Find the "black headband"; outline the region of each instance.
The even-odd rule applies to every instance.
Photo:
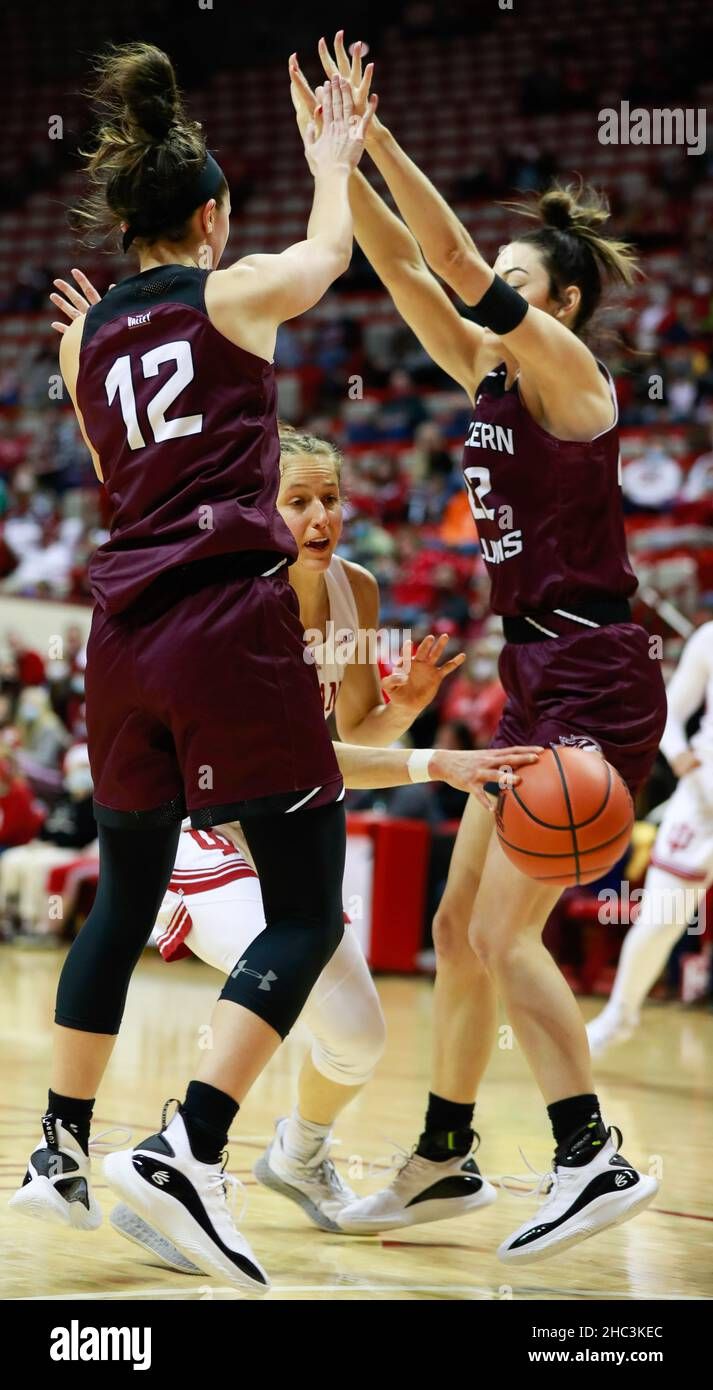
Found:
[[[168,198],[161,209],[161,226],[165,227],[185,221],[195,209],[216,196],[225,178],[222,170],[211,154],[207,153],[204,164],[188,188],[181,191],[180,195],[172,200]],[[125,253],[136,236],[156,235],[162,228],[149,224],[139,213],[129,225],[123,236],[123,249]]]

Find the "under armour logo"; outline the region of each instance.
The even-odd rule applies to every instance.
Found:
[[[270,991],[271,986],[271,982],[276,981],[279,977],[269,969],[264,975],[247,967],[245,960],[243,958],[237,965],[231,975],[231,978],[237,978],[240,973],[245,973],[261,981],[257,989]]]
[[[166,1170],[156,1170],[152,1176],[152,1181],[156,1184],[160,1186],[167,1184],[170,1180],[170,1173]]]

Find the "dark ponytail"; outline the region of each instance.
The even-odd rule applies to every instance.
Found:
[[[136,226],[136,235],[148,240],[180,241],[186,234],[186,204],[205,164],[207,152],[200,124],[188,118],[170,58],[155,46],[143,42],[111,47],[94,60],[94,82],[87,94],[100,121],[93,150],[85,153],[86,171],[93,186],[89,195],[74,211],[73,224],[89,244],[101,243],[122,221]],[[227,190],[224,179],[216,199],[222,198]]]
[[[634,283],[638,269],[635,253],[629,244],[604,235],[600,230],[610,217],[610,208],[604,195],[584,184],[563,186],[556,183],[531,203],[510,203],[506,205],[522,214],[540,221],[541,227],[514,238],[518,241],[536,246],[540,251],[550,279],[552,296],[557,299],[569,285],[577,285],[582,296],[573,331],[580,334],[597,310],[606,284],[617,283],[629,286]]]

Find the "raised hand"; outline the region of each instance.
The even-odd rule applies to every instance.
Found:
[[[390,701],[400,708],[413,710],[414,716],[423,709],[434,699],[444,678],[462,665],[465,660],[465,653],[460,653],[442,665],[438,664],[449,640],[446,634],[436,639],[432,634],[424,638],[414,652],[412,642],[404,642],[402,654],[394,664],[394,670],[382,683],[382,689],[388,694]]]
[[[323,67],[328,77],[343,76],[350,82],[355,116],[365,115],[370,106],[370,90],[375,64],[369,63],[362,75],[362,42],[355,43],[351,65],[344,47],[343,31],[339,31],[335,38],[335,51],[337,62],[332,59],[326,40],[322,38],[319,44],[319,52]],[[318,98],[300,67],[296,51],[290,57],[288,64],[291,83],[291,95],[299,128],[303,138],[310,120],[315,119],[319,129],[320,115],[315,115],[318,104]],[[372,118],[366,130],[367,144],[376,119],[374,113],[378,100],[375,96],[372,106]]]
[[[351,87],[355,113],[361,115],[367,110],[371,83],[374,69],[373,62],[368,64],[362,76],[362,45],[360,41],[354,44],[351,64],[344,43],[344,31],[340,29],[334,37],[334,58],[332,58],[326,40],[321,38],[317,49],[325,72],[328,77],[339,75],[347,79]]]
[[[72,321],[85,314],[92,305],[100,302],[101,296],[85,274],[77,268],[72,268],[71,274],[82,292],[78,292],[69,282],[59,277],[52,282],[63,294],[53,293],[49,296],[50,300],[67,318],[70,322],[53,321],[51,327],[63,336]]]
[[[315,118],[310,119],[304,132],[305,155],[313,176],[340,168],[354,170],[363,154],[366,131],[376,106],[376,97],[370,97],[367,109],[361,116],[355,115],[350,83],[339,75],[335,75],[315,92],[318,104],[314,115],[322,115],[322,127],[320,132]]]

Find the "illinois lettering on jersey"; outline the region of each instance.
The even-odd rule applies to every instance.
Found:
[[[629,597],[638,585],[627,557],[619,484],[619,447],[617,422],[589,443],[560,441],[535,422],[522,402],[516,382],[507,389],[504,363],[481,381],[464,446],[462,464],[468,496],[483,556],[492,582],[491,606],[498,615],[515,616],[604,598]],[[599,364],[613,390],[611,378]]]

